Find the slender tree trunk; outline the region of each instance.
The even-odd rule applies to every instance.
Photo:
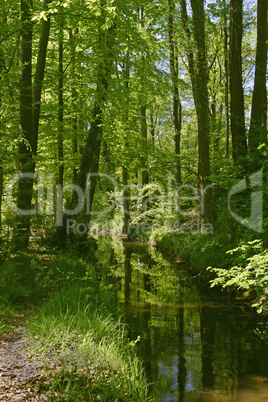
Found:
[[[141,133],[142,143],[145,148],[145,152],[146,152],[147,144],[147,126],[146,109],[147,109],[145,105],[141,105],[140,108],[141,131]],[[143,166],[142,175],[142,186],[144,186],[148,184],[149,182],[149,176],[148,172],[146,168],[146,162],[147,158],[143,156],[142,161]],[[146,202],[145,205],[145,209],[143,210],[146,210]]]
[[[73,116],[72,121],[73,138],[72,139],[72,182],[73,184],[77,184],[78,182],[78,170],[77,166],[78,150],[78,140],[77,135],[78,127],[77,116]],[[75,96],[74,92],[72,92],[72,96]]]
[[[226,1],[224,0],[223,3],[223,13],[224,35],[224,93],[225,115],[225,157],[229,159],[229,143],[230,132],[229,109],[229,74],[228,51],[228,31],[227,14],[227,10]]]
[[[33,87],[33,145],[32,143],[34,155],[36,155],[37,151],[38,137],[39,122],[40,118],[41,102],[41,98],[42,86],[44,78],[46,59],[47,49],[49,37],[50,27],[50,19],[48,16],[46,20],[42,19],[41,28],[41,32],[38,51],[36,68],[35,73]],[[51,3],[51,0],[45,0],[45,11],[49,3]]]
[[[76,82],[76,36],[78,33],[78,28],[76,28],[74,35],[71,29],[70,34],[70,41],[72,64],[73,79],[72,84],[71,94],[72,104],[72,120],[71,118],[72,124],[72,184],[78,184],[78,169],[77,165],[78,155],[78,118],[77,101],[78,103],[77,95],[76,86],[75,88]],[[75,191],[72,197],[75,198]],[[73,201],[72,204],[73,206]]]
[[[78,180],[79,185],[84,191],[86,187],[87,183],[87,177],[91,170],[94,153],[96,147],[96,143],[97,139],[102,137],[102,120],[103,120],[102,116],[103,110],[100,106],[99,102],[95,100],[91,121],[91,125],[87,135],[85,147],[84,145],[83,149],[82,158],[81,160],[79,173]],[[108,89],[108,82],[107,87]]]
[[[92,177],[90,177],[88,188],[89,194],[89,210],[91,213],[97,183],[99,168],[99,162],[102,142],[101,139],[97,139],[95,146],[92,163],[91,168],[91,173],[93,173]]]
[[[169,42],[170,64],[170,69],[172,82],[173,92],[173,119],[174,141],[174,151],[176,156],[175,171],[175,177],[176,187],[181,184],[181,167],[180,154],[181,132],[182,113],[182,109],[180,100],[179,96],[178,79],[178,47],[177,43],[175,39],[174,30],[174,21],[175,5],[174,0],[168,0],[169,14],[168,20]]]
[[[63,139],[63,135],[64,113],[63,88],[63,78],[64,74],[63,69],[63,26],[62,15],[60,15],[61,20],[60,22],[59,43],[58,66],[58,139],[57,137],[58,143],[58,178],[57,183],[63,186],[64,166],[64,160]]]
[[[183,27],[187,44],[187,50],[188,62],[192,85],[193,93],[197,116],[198,132],[198,179],[200,194],[201,206],[200,211],[202,221],[213,224],[215,220],[215,209],[212,185],[209,178],[210,174],[209,123],[209,108],[208,87],[207,89],[208,79],[207,64],[205,46],[204,8],[203,0],[191,0],[191,4],[193,13],[193,21],[194,45],[193,45],[189,28],[186,4],[185,0],[180,0],[180,4]],[[193,47],[196,53],[194,58]]]
[[[123,224],[122,233],[126,234],[130,237],[130,226],[131,222],[130,209],[130,192],[128,186],[128,170],[125,163],[122,167],[123,195],[124,222]],[[127,98],[129,98],[129,74],[130,70],[129,63],[129,55],[127,52],[124,71],[124,81]],[[126,133],[129,129],[128,122],[129,118],[128,108],[125,116],[126,128]],[[127,137],[126,135],[125,141],[125,145],[126,149],[128,146]]]
[[[28,163],[32,167],[32,158],[33,140],[32,136],[33,132],[32,128],[33,124],[32,118],[32,47],[33,27],[31,19],[32,15],[32,1],[25,0],[21,0],[21,27],[22,25],[20,36],[20,55],[19,59],[20,73],[20,119],[21,141],[19,145],[23,152],[21,152],[21,162],[22,166]],[[27,140],[29,144],[23,144],[23,139]]]
[[[181,168],[181,162],[180,158],[181,150],[181,138],[182,116],[182,107],[180,99],[178,94],[177,93],[173,99],[173,116],[174,138],[174,152],[176,157],[175,170],[175,177],[176,185],[178,186],[182,183]]]
[[[155,141],[155,127],[154,112],[153,108],[151,108],[150,115],[150,130],[151,138],[153,149],[154,151]]]
[[[216,106],[216,94],[214,88],[212,88],[209,95],[210,101],[210,131],[213,147],[215,153],[216,143],[216,137],[217,125]],[[215,83],[215,75],[213,78],[213,86]]]
[[[230,85],[230,96],[231,102],[230,106],[231,118],[232,148],[234,165],[245,164],[245,159],[247,152],[244,109],[244,99],[242,79],[242,58],[241,54],[242,36],[242,18],[243,0],[230,0],[230,40],[229,63]]]
[[[222,131],[223,113],[223,104],[221,103],[220,102],[218,114],[218,118],[216,120],[216,130],[215,134],[216,134],[214,145],[214,149],[218,154],[220,151],[220,144]]]
[[[74,135],[72,141],[72,153],[73,157],[72,176],[72,182],[73,184],[77,184],[78,180],[77,158],[78,153],[78,149],[77,130],[77,119],[75,118],[73,118],[72,126]]]
[[[142,63],[141,82],[140,108],[140,114],[141,134],[142,146],[144,147],[146,155],[142,157],[142,187],[146,186],[149,182],[149,176],[148,171],[146,167],[147,163],[147,121],[146,114],[147,110],[146,101],[146,97],[144,89],[144,85],[145,63],[145,58],[143,53],[141,56]],[[143,194],[142,203],[142,211],[146,211],[148,208],[148,196],[145,194]],[[144,13],[143,4],[140,7],[140,26],[143,27],[144,25]]]
[[[46,51],[48,42],[50,25],[49,18],[42,20],[41,31],[34,82],[32,86],[32,49],[33,27],[31,19],[32,17],[32,0],[21,0],[21,22],[20,43],[19,66],[20,70],[19,75],[19,89],[20,95],[19,99],[20,109],[20,126],[19,149],[19,171],[23,174],[28,173],[33,176],[35,169],[34,157],[37,151],[39,118],[40,118],[41,92],[44,75],[46,56]],[[30,178],[22,178],[18,181],[17,202],[17,207],[25,212],[24,213],[18,212],[18,222],[17,229],[14,235],[14,246],[28,246],[30,231],[30,216],[34,211],[30,212],[31,208],[33,187],[33,177]],[[50,2],[45,1],[45,6]]]
[[[257,5],[257,48],[256,53],[255,76],[252,103],[249,136],[249,152],[257,157],[258,161],[260,156],[257,149],[262,142],[267,142],[267,131],[266,127],[267,115],[267,94],[266,81],[267,59],[267,6],[267,0],[258,0]]]
[[[122,177],[124,189],[123,192],[123,198],[124,218],[124,222],[122,231],[125,235],[126,234],[130,235],[130,224],[131,220],[130,211],[130,205],[129,201],[130,197],[130,192],[128,186],[128,173],[127,169],[124,165],[122,168]]]
[[[91,212],[96,186],[102,138],[103,128],[103,116],[105,108],[105,104],[111,71],[113,58],[114,34],[115,25],[103,32],[103,25],[102,23],[99,36],[99,47],[102,53],[99,59],[99,63],[97,83],[96,98],[92,114],[91,125],[86,139],[86,143],[84,147],[80,165],[80,169],[78,178],[78,182],[81,188],[85,191],[87,184],[88,186],[87,180],[89,172],[94,174],[89,183],[89,211]]]
[[[64,19],[62,5],[59,8],[59,25],[58,48],[58,115],[57,136],[58,166],[57,185],[63,187],[64,181],[64,109],[63,86],[64,80],[63,61],[64,53],[63,48],[64,26]],[[66,238],[67,231],[66,226],[66,219],[64,218],[62,226],[57,226],[56,231],[57,229],[58,242],[64,245]],[[63,200],[58,198],[57,201],[57,212],[59,209],[63,212]]]
[[[198,138],[199,160],[198,172],[199,178],[199,185],[201,189],[201,194],[205,191],[201,204],[204,203],[203,208],[203,216],[204,220],[212,223],[214,222],[213,199],[213,195],[212,188],[209,187],[211,184],[208,178],[210,175],[210,161],[209,138],[209,114],[208,81],[207,62],[206,58],[205,43],[204,7],[203,1],[197,0],[191,0],[191,4],[193,12],[194,30],[194,38],[196,50],[196,106],[198,125]]]
[[[34,173],[33,148],[33,131],[32,108],[32,44],[33,28],[31,19],[32,15],[32,2],[27,0],[21,0],[21,22],[20,45],[19,65],[20,69],[19,81],[20,95],[19,101],[20,105],[20,127],[19,150],[19,167],[21,173]],[[33,178],[23,178],[18,182],[17,207],[22,210],[31,210],[33,183]],[[19,212],[17,228],[14,239],[16,248],[17,246],[27,247],[30,233],[30,213],[23,215]]]
[[[2,208],[3,188],[4,177],[3,168],[3,146],[2,142],[3,134],[2,129],[3,131],[2,121],[0,118],[0,231],[2,228]],[[0,110],[2,110],[3,100],[2,86],[5,68],[5,63],[4,56],[2,50],[2,46],[0,43]],[[2,38],[2,33],[0,36],[1,40]]]

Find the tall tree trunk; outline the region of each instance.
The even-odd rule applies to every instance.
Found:
[[[4,177],[3,168],[3,146],[2,142],[3,134],[2,129],[3,131],[2,121],[0,118],[0,231],[2,228],[2,208],[3,188]],[[4,76],[5,66],[5,62],[3,53],[2,49],[2,45],[0,42],[0,111],[2,108],[3,100],[2,85]],[[0,29],[1,36],[0,34],[0,36],[1,40],[2,38],[2,34]]]
[[[213,146],[213,149],[215,153],[216,151],[216,145],[217,139],[216,141],[217,135],[217,123],[216,104],[216,94],[214,86],[216,81],[214,73],[213,76],[212,81],[213,79],[212,87],[209,94],[210,102],[210,112],[209,110],[210,118],[210,134]]]
[[[99,169],[99,163],[101,148],[102,141],[101,139],[97,139],[95,145],[92,163],[91,168],[92,177],[90,177],[88,189],[89,193],[89,210],[91,213],[92,209],[93,201],[96,189],[98,175]]]
[[[64,110],[63,87],[64,76],[63,65],[63,61],[64,53],[63,48],[64,26],[64,19],[62,6],[60,4],[59,11],[59,25],[58,48],[58,113],[57,138],[58,164],[57,185],[63,187],[64,181]],[[66,227],[66,219],[64,219],[62,225],[59,227],[57,223],[57,229],[58,243],[61,242],[64,244],[66,237],[67,232]],[[57,197],[57,213],[60,208],[61,214],[63,210],[63,201],[62,197]]]
[[[149,182],[149,176],[147,168],[147,132],[146,105],[141,104],[140,109],[141,130],[141,132],[142,145],[143,145],[146,156],[144,157],[143,155],[142,160],[142,187],[145,187]],[[148,196],[145,195],[147,194],[143,194],[142,201],[142,210],[143,212],[147,211],[148,207]]]
[[[103,126],[103,116],[105,108],[105,102],[107,97],[107,93],[112,66],[114,41],[115,40],[114,35],[115,25],[113,25],[104,32],[102,23],[99,35],[99,49],[102,51],[99,59],[99,63],[97,83],[96,97],[92,114],[91,125],[86,139],[86,143],[84,147],[80,165],[80,169],[78,179],[79,186],[85,191],[87,184],[87,178],[89,173],[94,173],[93,177],[90,182],[89,189],[90,194],[89,199],[89,211],[91,211],[95,192],[99,161],[102,140]]]
[[[209,109],[208,86],[208,77],[205,44],[204,6],[203,1],[197,0],[191,0],[191,4],[193,12],[194,30],[194,36],[196,51],[196,106],[198,125],[198,138],[199,160],[198,170],[199,180],[199,185],[201,193],[201,217],[207,222],[213,223],[215,219],[213,192],[209,178],[210,174],[210,170],[209,127]]]
[[[87,177],[91,170],[93,158],[96,146],[97,138],[102,138],[102,132],[103,116],[102,118],[103,109],[97,99],[94,104],[91,120],[91,125],[87,135],[85,146],[83,147],[83,151],[80,166],[78,180],[79,186],[85,191],[87,183]],[[108,86],[108,81],[105,89],[107,90]],[[97,92],[100,92],[99,88],[97,88]]]
[[[141,136],[142,146],[144,147],[146,156],[142,158],[142,187],[146,186],[149,182],[149,176],[148,171],[146,167],[147,163],[147,121],[146,114],[147,110],[146,101],[146,97],[144,89],[144,85],[145,65],[145,58],[143,53],[141,56],[142,65],[141,78],[141,84],[140,107],[140,116],[141,132]],[[148,196],[145,194],[143,194],[142,201],[142,211],[146,211],[148,208]],[[143,27],[144,25],[144,13],[143,4],[140,7],[140,26]]]
[[[20,96],[19,100],[20,108],[20,126],[19,149],[19,169],[21,173],[28,173],[33,176],[35,169],[34,157],[37,151],[39,118],[40,118],[41,92],[44,75],[46,56],[46,51],[48,42],[50,25],[50,19],[42,20],[41,29],[41,33],[37,58],[36,68],[33,86],[32,83],[32,49],[33,27],[31,19],[32,17],[32,0],[21,0],[21,22],[20,43],[19,66],[20,70],[19,75],[19,86]],[[33,177],[18,180],[17,204],[18,212],[18,222],[17,229],[14,236],[14,243],[15,247],[28,245],[30,230],[30,216],[34,211],[30,212],[31,208],[33,187]],[[45,1],[45,8],[49,2]]]
[[[170,69],[172,82],[173,92],[173,119],[174,141],[174,151],[176,156],[175,171],[175,178],[176,186],[179,186],[181,183],[181,170],[180,151],[181,135],[182,109],[180,100],[179,96],[178,79],[178,47],[177,43],[175,39],[174,30],[174,21],[175,5],[174,0],[168,0],[169,14],[168,20],[169,42],[170,64]]]
[[[230,0],[230,38],[229,61],[230,87],[230,104],[231,122],[232,144],[232,152],[234,165],[240,164],[244,165],[247,152],[244,109],[244,99],[242,79],[242,58],[241,54],[242,36],[242,18],[243,0]]]
[[[77,106],[78,98],[77,100],[76,81],[76,37],[78,33],[78,28],[76,28],[74,35],[71,29],[70,34],[70,42],[71,52],[73,77],[71,93],[72,105],[72,163],[72,183],[77,185],[78,181],[78,169],[77,165],[78,149],[78,111]],[[75,194],[73,191],[73,198]],[[73,201],[72,204],[73,206]]]
[[[193,47],[189,26],[185,0],[180,0],[180,4],[182,21],[187,44],[187,51],[189,70],[191,78],[193,93],[197,116],[198,132],[198,181],[200,193],[201,205],[200,212],[202,221],[213,224],[215,220],[215,209],[212,185],[209,178],[210,174],[209,124],[209,116],[208,79],[207,64],[205,46],[204,8],[203,0],[191,0],[191,5],[193,13],[193,25],[195,56],[194,58]]]
[[[249,149],[250,153],[258,157],[258,151],[257,149],[261,142],[267,142],[267,132],[266,128],[267,112],[267,94],[266,81],[267,59],[267,6],[267,0],[258,0],[257,5],[257,48],[256,53],[255,76],[252,103],[249,136]],[[256,158],[254,158],[256,163]]]
[[[229,143],[230,132],[229,109],[229,74],[228,51],[228,33],[227,12],[227,8],[226,1],[224,0],[223,3],[223,13],[224,35],[224,93],[225,115],[225,157],[229,159]]]
[[[57,137],[58,145],[58,175],[57,184],[63,186],[64,164],[63,136],[64,109],[63,92],[63,78],[64,74],[63,69],[63,21],[62,19],[63,17],[61,12],[59,18],[61,19],[60,24],[59,38],[58,69],[58,139]]]
[[[126,234],[130,237],[130,225],[131,221],[130,210],[130,192],[128,186],[128,174],[127,163],[125,163],[122,167],[123,195],[122,193],[123,198],[124,220],[122,231],[122,233]],[[124,74],[124,82],[126,93],[127,98],[129,98],[129,74],[130,70],[129,61],[129,53],[127,52],[125,63]],[[125,115],[126,129],[126,133],[129,129],[128,123],[129,117],[128,108]],[[127,136],[126,134],[125,143],[125,147],[127,148],[128,147]]]
[[[34,173],[33,148],[33,131],[32,108],[32,45],[33,27],[31,19],[32,15],[32,1],[25,0],[21,0],[21,22],[20,45],[19,65],[20,71],[19,80],[20,96],[19,100],[20,106],[20,127],[19,150],[19,167],[21,173]],[[33,178],[24,178],[18,181],[17,207],[22,210],[31,210],[33,183]],[[16,246],[27,246],[30,232],[30,213],[22,215],[18,210],[18,223],[16,233],[14,239]]]
[[[32,143],[34,155],[36,155],[37,151],[38,137],[39,122],[40,118],[41,102],[42,84],[43,84],[45,69],[47,49],[49,37],[50,27],[50,19],[48,16],[47,19],[43,19],[41,25],[41,32],[38,51],[36,68],[35,73],[33,85],[33,145]],[[47,10],[49,2],[50,4],[52,0],[45,0],[44,5],[45,10]]]

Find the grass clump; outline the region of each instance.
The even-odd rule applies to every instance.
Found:
[[[44,361],[46,368],[46,376],[36,386],[41,392],[45,391],[51,400],[74,401],[90,400],[95,401],[144,401],[151,400],[148,396],[148,387],[141,363],[136,356],[134,349],[135,342],[129,343],[124,339],[124,327],[119,320],[114,319],[110,293],[102,287],[94,268],[91,264],[81,260],[74,261],[73,257],[67,256],[60,256],[53,259],[43,274],[43,280],[54,284],[54,289],[49,298],[31,319],[28,324],[29,352],[32,359]]]

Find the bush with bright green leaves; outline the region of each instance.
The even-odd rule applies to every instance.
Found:
[[[235,289],[245,291],[254,291],[254,295],[255,301],[252,305],[252,307],[256,307],[258,312],[260,313],[267,309],[268,293],[268,250],[263,248],[261,240],[255,240],[227,252],[231,255],[235,253],[239,253],[240,264],[233,266],[229,269],[215,268],[209,267],[208,270],[216,274],[216,278],[210,281],[211,283],[211,287],[218,286],[225,288]]]

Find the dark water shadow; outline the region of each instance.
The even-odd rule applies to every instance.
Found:
[[[136,346],[136,352],[142,358],[147,376],[152,385],[151,392],[161,401],[193,402],[198,401],[268,401],[268,331],[267,318],[257,317],[229,302],[219,295],[209,291],[189,275],[182,264],[172,263],[161,254],[143,244],[133,244],[117,239],[104,239],[98,243],[97,257],[100,269],[106,282],[112,285],[118,313],[126,324],[126,337],[131,340],[140,339]]]

